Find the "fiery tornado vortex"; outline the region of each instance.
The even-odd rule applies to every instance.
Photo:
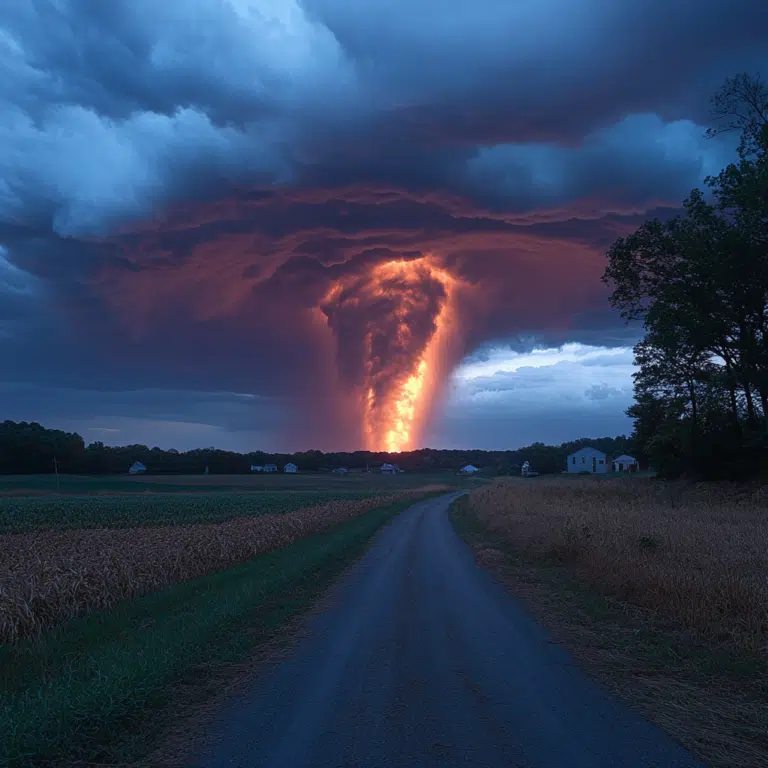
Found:
[[[338,345],[338,362],[342,377],[357,393],[360,400],[366,448],[376,451],[400,452],[415,447],[441,376],[442,359],[447,330],[450,326],[451,302],[454,279],[427,256],[416,260],[395,260],[376,265],[364,274],[345,277],[332,287],[321,306]]]

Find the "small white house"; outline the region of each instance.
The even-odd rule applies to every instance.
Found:
[[[346,475],[348,472],[348,468],[346,467],[337,467],[332,470],[333,473],[342,475]]]
[[[272,463],[268,464],[265,464],[262,471],[266,473],[277,472],[278,468],[276,464]]]
[[[583,473],[585,472],[597,474],[605,473],[609,471],[609,462],[606,454],[589,446],[586,446],[569,455],[567,461],[567,473]]]
[[[460,472],[463,474],[471,475],[476,473],[480,471],[476,466],[469,464],[461,468]]]
[[[298,471],[298,467],[296,464],[292,463],[287,463],[284,467],[283,471],[285,472],[283,473],[297,473]]]
[[[622,455],[613,460],[613,472],[636,472],[639,468],[639,464],[636,459],[628,455]]]
[[[251,465],[250,467],[250,471],[253,472],[262,472],[265,470],[264,469],[263,465]]]
[[[381,474],[397,474],[399,470],[396,464],[385,463],[380,467]]]
[[[143,463],[136,461],[129,469],[129,474],[134,475],[143,473],[147,471],[146,467]]]

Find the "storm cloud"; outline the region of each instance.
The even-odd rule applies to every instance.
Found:
[[[733,157],[733,138],[704,139],[709,98],[725,77],[741,70],[768,72],[768,5],[761,0],[631,0],[407,1],[283,0],[18,0],[0,8],[0,309],[0,374],[8,418],[34,418],[33,400],[40,395],[39,420],[87,429],[118,429],[92,417],[141,422],[130,438],[165,445],[185,425],[183,443],[199,441],[284,448],[358,448],[360,420],[349,398],[349,372],[360,366],[359,330],[376,324],[375,316],[336,318],[348,345],[329,326],[328,295],[335,285],[357,286],[365,294],[366,277],[386,262],[428,260],[457,281],[454,332],[446,372],[479,349],[528,350],[577,342],[596,348],[627,348],[634,336],[609,309],[601,276],[607,245],[651,215],[670,213],[688,191]],[[480,399],[499,416],[537,391],[542,402],[551,383],[530,376],[524,394],[506,382],[495,399],[445,386],[445,409],[423,437],[433,444],[497,445],[513,435],[491,437]],[[595,431],[607,407],[618,427],[631,396],[625,383],[584,377],[578,399],[549,410],[551,424],[570,424],[566,439]],[[158,392],[182,393],[173,412],[158,407]],[[541,439],[552,433],[543,410]]]

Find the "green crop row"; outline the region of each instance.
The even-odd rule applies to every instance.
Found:
[[[281,514],[339,499],[353,500],[369,498],[377,494],[371,492],[305,491],[271,493],[260,492],[188,493],[165,493],[56,497],[14,497],[0,498],[0,534],[28,532],[41,530],[108,527],[117,528],[215,523],[235,518],[271,514]]]

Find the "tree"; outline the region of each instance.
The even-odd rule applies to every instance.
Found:
[[[711,138],[730,132],[740,132],[739,152],[742,157],[747,156],[757,151],[761,141],[761,135],[768,122],[768,89],[759,74],[740,73],[728,79],[713,97],[711,103],[711,113],[714,124],[707,130],[706,135]]]
[[[744,310],[739,322],[739,352],[746,382],[758,393],[764,418],[768,418],[768,120],[765,109],[768,104],[768,94],[761,83],[763,100],[747,122],[749,154],[742,150],[739,162],[731,164],[716,176],[706,179],[715,196],[720,217],[729,223],[735,235],[731,239],[730,258],[727,265],[731,275],[729,283],[733,292],[732,297]],[[764,426],[768,432],[768,421]]]
[[[603,280],[612,287],[611,302],[627,320],[642,319],[646,335],[634,351],[639,370],[635,378],[636,405],[629,412],[636,421],[636,439],[668,467],[681,471],[710,472],[713,457],[727,454],[726,460],[716,462],[734,472],[745,463],[742,459],[765,449],[768,426],[768,92],[760,79],[741,75],[729,79],[713,101],[718,124],[709,131],[711,137],[728,130],[741,130],[740,159],[706,181],[714,198],[710,203],[700,190],[693,190],[683,204],[684,214],[668,221],[652,220],[611,246]]]
[[[81,464],[85,449],[82,437],[75,433],[46,429],[37,423],[4,421],[0,426],[0,472],[20,474],[33,473],[50,473],[54,471],[54,458],[58,462],[60,470],[66,472],[76,471]]]

